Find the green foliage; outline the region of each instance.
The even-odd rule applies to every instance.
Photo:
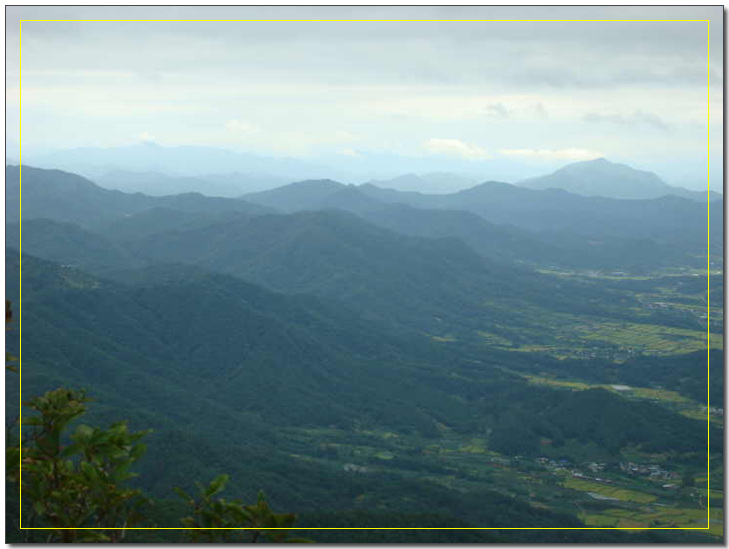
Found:
[[[138,441],[152,431],[130,432],[126,421],[116,422],[106,429],[80,424],[69,436],[69,424],[86,413],[89,400],[84,390],[58,388],[31,399],[24,404],[34,412],[22,422],[27,428],[22,443],[14,432],[17,422],[9,424],[6,440],[6,485],[21,484],[24,512],[25,541],[37,541],[36,527],[47,542],[118,542],[124,539],[127,530],[145,521],[144,507],[151,502],[138,488],[129,487],[128,482],[138,475],[130,469],[145,454],[146,446]],[[296,521],[295,514],[274,514],[261,492],[255,505],[244,505],[238,500],[211,499],[227,484],[228,475],[220,475],[207,487],[198,484],[201,498],[198,503],[179,488],[178,493],[193,506],[193,516],[182,519],[183,525],[193,528],[230,528],[221,530],[191,530],[188,537],[193,541],[232,540],[232,533],[250,530],[252,542],[260,536],[271,542],[311,541],[301,538],[288,538],[288,531]],[[11,301],[6,301],[6,324],[12,320]],[[12,506],[17,502],[11,496],[8,503]],[[6,362],[14,357],[6,356]]]
[[[120,498],[118,491],[143,489],[159,498],[178,485],[195,495],[145,506],[146,525],[175,525],[182,515],[186,541],[274,540],[291,529],[292,515],[274,515],[265,500],[249,505],[219,497],[230,471],[230,488],[244,501],[255,500],[254,487],[265,486],[272,506],[303,512],[377,508],[371,526],[385,525],[393,513],[418,513],[393,524],[419,526],[422,514],[437,511],[475,525],[560,527],[581,525],[573,505],[546,472],[530,477],[536,455],[593,456],[616,461],[627,452],[649,452],[698,469],[706,431],[671,410],[602,391],[570,392],[527,384],[516,372],[578,378],[605,377],[604,383],[658,384],[698,398],[705,389],[705,357],[691,355],[674,360],[637,357],[622,365],[596,360],[558,360],[533,352],[556,343],[571,345],[553,330],[561,312],[573,319],[564,335],[580,334],[588,323],[603,331],[590,345],[600,349],[621,334],[604,331],[608,321],[630,327],[638,341],[650,335],[637,329],[652,324],[696,329],[698,319],[682,310],[646,309],[640,295],[648,291],[657,300],[688,299],[688,307],[702,291],[700,278],[669,281],[684,288],[661,295],[668,281],[643,289],[605,281],[543,275],[483,260],[483,256],[599,265],[631,263],[648,269],[660,257],[669,263],[695,249],[693,235],[681,241],[675,256],[666,252],[684,216],[663,216],[654,208],[639,240],[633,223],[615,225],[616,218],[642,219],[644,205],[614,204],[613,214],[588,216],[588,236],[557,232],[538,241],[522,229],[502,231],[478,216],[514,215],[496,203],[525,205],[514,221],[564,228],[561,207],[542,220],[534,195],[491,183],[429,207],[474,210],[468,215],[421,210],[390,224],[370,217],[380,228],[339,211],[257,216],[247,205],[226,214],[229,203],[189,195],[159,200],[108,192],[74,176],[30,169],[25,174],[24,248],[60,264],[23,257],[24,366],[23,391],[33,395],[58,386],[84,386],[105,404],[87,418],[91,425],[107,425],[123,410],[130,423],[69,430],[87,401],[83,392],[50,392],[30,402],[54,420],[29,426],[34,438],[23,441],[22,459],[32,447],[43,459],[23,462],[23,490],[36,467],[38,504],[24,493],[23,520],[50,526],[52,539],[112,539],[105,530],[54,533],[53,521],[63,512],[76,524],[95,524],[99,505],[118,509],[119,521],[145,496]],[[9,483],[18,483],[21,443],[10,438],[6,458]],[[442,442],[456,436],[479,437],[478,453],[462,455]],[[134,437],[139,426],[155,428],[150,458],[136,463],[142,444]],[[497,349],[478,332],[530,349],[527,354]],[[722,399],[721,367],[711,366],[712,405]],[[17,253],[9,253],[8,293],[17,292]],[[390,448],[372,434],[384,430],[409,444]],[[68,494],[47,487],[55,472],[66,477]],[[177,536],[177,532],[139,530],[131,538]],[[343,433],[337,444],[319,445],[324,430]],[[502,464],[515,454],[530,456],[529,467]],[[721,434],[712,427],[712,459],[719,459]],[[192,487],[192,479],[215,477],[212,485]],[[381,227],[418,237],[461,237],[472,249],[454,239],[412,238]],[[715,280],[711,290],[720,308],[721,280]],[[289,295],[278,294],[244,283],[245,278]],[[508,532],[497,535],[515,541],[528,534]],[[16,386],[9,385],[8,402],[17,402]],[[74,265],[121,282],[89,276]],[[70,194],[59,201],[48,189]],[[29,532],[32,542],[49,533]],[[88,517],[75,505],[84,500]],[[352,526],[366,524],[358,513]],[[141,475],[132,480],[132,465]]]
[[[125,536],[125,528],[136,526],[144,517],[141,509],[148,501],[141,491],[127,486],[127,482],[135,475],[129,469],[144,454],[145,446],[139,442],[146,432],[130,432],[125,422],[117,422],[105,430],[80,424],[66,442],[65,438],[70,423],[86,412],[86,404],[89,400],[82,391],[59,388],[32,399],[26,405],[36,413],[23,421],[30,431],[22,445],[22,491],[24,499],[24,527],[50,528],[47,541],[82,542],[120,541]]]
[[[18,371],[16,366],[12,363],[18,362],[18,358],[11,354],[6,351],[5,360],[5,366],[6,370],[13,371]],[[6,330],[9,329],[8,324],[12,322],[12,311],[11,302],[8,300],[6,300]]]
[[[69,425],[86,412],[87,397],[84,391],[60,388],[31,399],[26,405],[36,413],[23,421],[30,431],[22,445],[9,445],[6,450],[6,483],[15,484],[22,480],[23,510],[23,525],[26,529],[24,541],[40,541],[33,528],[37,528],[45,542],[118,542],[123,540],[129,528],[149,523],[145,510],[152,501],[139,489],[128,486],[128,482],[137,475],[130,468],[145,454],[146,446],[138,441],[150,432],[131,432],[124,421],[115,423],[105,429],[80,424],[69,436]],[[207,487],[198,483],[198,500],[177,488],[177,493],[192,506],[192,515],[181,519],[183,526],[192,529],[185,532],[185,540],[196,542],[232,541],[240,538],[254,542],[260,538],[272,542],[309,542],[302,538],[288,538],[289,531],[295,524],[296,514],[274,514],[261,492],[255,505],[245,505],[239,500],[228,500],[213,497],[223,490],[228,481],[228,475],[219,475]]]
[[[188,528],[185,538],[190,541],[207,543],[245,541],[256,542],[260,537],[272,543],[291,542],[311,542],[303,538],[289,538],[288,534],[297,519],[295,514],[276,514],[272,512],[262,492],[259,493],[256,505],[245,505],[239,500],[229,500],[213,497],[224,489],[229,479],[228,475],[219,475],[207,487],[197,482],[198,496],[194,498],[181,489],[176,490],[177,494],[192,507],[192,515],[182,519],[183,525]]]

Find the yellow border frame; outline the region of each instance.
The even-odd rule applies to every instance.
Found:
[[[707,527],[648,527],[644,528],[624,527],[548,527],[544,528],[530,527],[503,527],[431,528],[350,528],[293,528],[293,530],[710,530],[710,524],[710,399],[710,301],[710,154],[710,21],[706,19],[449,19],[445,20],[437,19],[221,19],[65,19],[38,19],[24,20],[20,19],[19,24],[19,111],[19,209],[19,231],[20,235],[19,254],[20,289],[19,294],[19,350],[18,365],[21,398],[19,426],[22,430],[22,234],[22,22],[442,22],[446,23],[451,22],[705,22],[707,33],[707,449],[707,485],[706,489]],[[142,528],[138,527],[124,528],[119,527],[103,528],[54,528],[22,527],[22,455],[21,453],[19,476],[20,505],[19,530],[56,530],[61,529],[84,530],[247,530],[257,528],[190,528],[174,527]],[[269,528],[273,529],[291,529],[289,528]]]

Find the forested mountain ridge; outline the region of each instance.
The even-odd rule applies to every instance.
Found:
[[[494,223],[510,223],[529,230],[558,232],[569,231],[576,234],[594,237],[610,236],[635,238],[647,237],[677,245],[699,244],[706,239],[706,206],[691,200],[670,196],[653,199],[626,200],[598,197],[585,197],[557,189],[534,190],[498,182],[487,182],[466,190],[448,195],[425,195],[417,193],[402,193],[370,186],[362,187],[367,194],[384,201],[400,202],[417,207],[464,210],[475,213]],[[712,234],[719,241],[723,216],[722,203],[714,201],[711,205]]]
[[[375,224],[409,235],[431,237],[455,237],[464,241],[486,258],[550,267],[625,270],[639,272],[678,264],[700,266],[705,248],[705,207],[684,199],[667,200],[627,201],[602,199],[588,207],[581,201],[592,199],[557,191],[533,191],[504,184],[486,184],[454,195],[426,195],[378,189],[370,185],[346,186],[329,180],[297,183],[250,196],[263,204],[191,194],[157,197],[109,191],[75,175],[53,170],[41,170],[25,166],[25,219],[46,218],[75,223],[113,237],[125,232],[131,236],[198,227],[238,214],[251,217],[272,212],[271,206],[286,211],[337,209],[349,211]],[[18,168],[10,166],[5,168],[8,185],[8,223],[18,219]],[[712,227],[718,230],[722,222],[720,203],[712,204]],[[712,255],[719,257],[721,249],[721,238],[712,239]],[[681,220],[683,229],[677,232],[670,219]],[[607,201],[609,214],[594,213],[605,206],[601,201]],[[558,199],[553,205],[549,203],[555,193]],[[403,209],[406,203],[417,211]]]
[[[521,526],[520,516],[539,526],[615,522],[614,507],[632,512],[641,525],[656,519],[653,501],[673,507],[683,523],[698,520],[694,487],[667,489],[624,473],[621,462],[658,463],[663,474],[700,480],[706,449],[701,382],[685,378],[703,375],[707,326],[712,338],[711,406],[724,383],[713,362],[721,359],[721,274],[712,275],[711,312],[704,307],[706,285],[691,269],[654,276],[562,272],[538,273],[519,260],[535,255],[538,263],[566,245],[558,237],[541,249],[533,231],[496,225],[472,212],[391,204],[364,195],[360,188],[324,182],[328,195],[306,212],[272,213],[268,208],[238,211],[225,200],[134,195],[142,206],[132,212],[105,205],[103,188],[70,178],[54,211],[41,192],[29,196],[44,206],[23,219],[23,251],[52,261],[23,256],[24,393],[63,385],[86,386],[102,405],[92,416],[98,421],[127,416],[136,428],[155,428],[148,462],[138,482],[158,495],[196,479],[231,472],[234,490],[250,498],[263,487],[276,507],[297,512],[314,524],[387,510],[399,525],[428,515],[436,504],[440,523]],[[569,475],[587,474],[589,463],[606,464],[605,476],[617,485],[620,504],[588,495],[614,489]],[[712,491],[720,478],[721,423],[711,418]],[[96,201],[104,213],[91,223],[74,223],[73,196],[91,210]],[[17,301],[18,252],[8,249],[6,292]],[[10,243],[19,238],[18,223],[7,226]],[[11,384],[7,405],[14,411],[18,396]],[[35,174],[51,186],[56,172]],[[549,464],[568,460],[569,474]],[[678,253],[668,265],[686,266]],[[575,500],[587,511],[576,515]]]
[[[457,239],[430,239],[404,236],[372,225],[350,214],[333,210],[285,215],[233,216],[190,229],[156,233],[130,240],[118,241],[70,226],[40,220],[28,221],[24,231],[26,251],[122,280],[132,275],[127,272],[135,267],[169,263],[181,263],[231,275],[285,293],[310,293],[346,303],[373,319],[389,324],[395,329],[441,336],[456,335],[470,340],[477,330],[499,330],[498,325],[509,317],[513,325],[517,320],[509,309],[526,302],[548,310],[613,315],[615,303],[626,303],[626,295],[612,295],[589,283],[564,281],[522,269],[486,260]],[[490,303],[501,303],[497,311]]]
[[[45,218],[73,222],[85,227],[95,227],[108,223],[110,219],[123,217],[155,208],[171,208],[182,211],[210,214],[232,211],[252,215],[270,211],[263,207],[230,199],[208,197],[198,193],[191,193],[159,197],[151,197],[139,193],[131,194],[105,189],[78,175],[58,170],[46,170],[23,165],[22,171],[23,219]],[[6,166],[6,222],[18,221],[20,217],[20,170],[18,166]]]
[[[514,227],[522,228],[525,250],[520,254],[522,258],[530,258],[530,248],[548,243],[543,260],[558,263],[573,263],[586,252],[590,255],[601,255],[602,248],[606,249],[605,257],[612,257],[607,263],[615,267],[619,248],[629,248],[628,258],[636,258],[648,251],[651,264],[662,264],[666,261],[691,261],[691,256],[698,256],[706,246],[707,213],[705,204],[692,200],[675,196],[630,200],[573,194],[561,189],[536,190],[498,182],[488,182],[451,194],[427,194],[380,188],[370,184],[347,186],[333,182],[303,181],[260,193],[243,195],[246,200],[286,211],[322,209],[331,206],[350,211],[376,222],[386,211],[385,204],[405,205],[425,211],[444,210],[473,213],[494,225],[491,231],[503,239],[513,235]],[[710,204],[712,244],[713,253],[720,253],[723,212],[721,200]],[[452,234],[463,238],[466,232]],[[600,264],[597,258],[592,265]],[[627,267],[629,260],[622,260]],[[550,253],[550,247],[557,249]]]
[[[693,421],[648,403],[633,402],[603,391],[564,393],[535,385],[493,366],[507,360],[506,355],[481,354],[481,365],[436,347],[429,351],[407,337],[393,336],[353,313],[308,297],[281,296],[225,276],[188,268],[166,267],[139,273],[133,285],[104,281],[77,270],[23,256],[24,391],[37,391],[60,382],[85,385],[106,404],[96,420],[130,409],[134,426],[145,423],[158,431],[149,442],[160,447],[151,454],[139,482],[157,493],[223,467],[241,479],[235,489],[251,494],[264,481],[274,503],[302,513],[314,509],[359,508],[354,498],[367,483],[371,504],[379,500],[387,508],[423,512],[429,508],[407,502],[386,487],[391,484],[406,492],[417,486],[398,473],[416,466],[435,467],[437,463],[416,454],[387,472],[374,467],[366,478],[336,470],[331,452],[302,446],[301,434],[318,428],[368,441],[377,430],[392,431],[404,440],[425,437],[425,445],[461,433],[467,437],[488,435],[489,447],[508,454],[540,455],[540,437],[549,436],[558,447],[579,439],[614,453],[637,444],[647,450],[690,449],[701,444],[702,434]],[[439,498],[447,513],[458,513],[480,525],[520,525],[525,515],[521,502],[500,492],[473,491],[472,496],[419,481],[419,491]],[[528,513],[530,524],[563,526],[569,517],[533,510]],[[157,465],[164,454],[172,451],[179,461],[184,447],[188,457],[180,467],[164,470]],[[313,479],[328,475],[340,486],[293,481],[303,474]],[[18,252],[10,251],[6,258],[9,273],[17,272]],[[315,459],[307,465],[288,454],[313,451]],[[475,497],[482,505],[463,515],[461,506]],[[612,423],[600,419],[599,410],[612,410]],[[8,283],[8,296],[17,297],[15,285]],[[235,465],[241,455],[248,455],[249,463]],[[529,371],[531,359],[525,356],[521,367]]]

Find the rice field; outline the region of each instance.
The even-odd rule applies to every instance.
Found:
[[[569,477],[564,482],[564,487],[598,495],[615,500],[626,502],[645,503],[650,503],[658,500],[657,496],[633,490],[623,488],[613,485],[609,485],[587,480]]]
[[[707,510],[697,509],[662,507],[644,507],[636,510],[622,509],[609,509],[599,513],[585,513],[581,517],[587,526],[625,528],[705,528],[707,524]],[[721,509],[711,509],[709,516],[709,525],[708,534],[723,537],[723,513]]]
[[[605,318],[542,310],[533,307],[519,310],[522,315],[520,326],[500,326],[490,331],[476,331],[479,338],[489,346],[521,352],[543,352],[559,358],[578,358],[593,357],[610,358],[616,361],[623,361],[632,355],[641,354],[665,356],[688,353],[707,349],[707,336],[705,331]],[[708,344],[711,349],[723,349],[723,334],[711,333]]]

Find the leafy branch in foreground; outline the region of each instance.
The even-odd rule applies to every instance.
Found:
[[[143,454],[146,447],[137,441],[147,432],[130,433],[125,422],[114,423],[107,430],[80,425],[69,438],[68,444],[63,444],[68,425],[86,411],[85,404],[88,400],[83,391],[59,388],[32,399],[27,404],[36,414],[23,421],[30,429],[30,433],[21,446],[22,460],[22,493],[24,500],[24,521],[29,526],[49,528],[46,542],[117,542],[123,540],[127,528],[135,526],[144,519],[141,508],[149,501],[139,489],[127,488],[124,483],[135,476],[129,469]],[[98,530],[80,530],[80,528],[98,528]]]
[[[185,540],[208,543],[223,542],[256,542],[262,537],[267,541],[275,543],[288,542],[310,542],[311,540],[300,538],[288,538],[289,529],[294,525],[296,518],[295,514],[276,514],[272,512],[262,492],[259,492],[257,503],[253,505],[245,505],[239,500],[226,500],[222,498],[212,499],[215,495],[223,490],[228,481],[228,475],[219,475],[206,487],[197,482],[198,498],[196,499],[180,489],[176,489],[177,494],[192,507],[192,516],[181,519],[182,523],[189,528],[185,535]]]
[[[5,366],[6,370],[14,371],[18,371],[17,367],[13,363],[18,363],[18,357],[17,357],[6,352],[5,360],[6,364]],[[6,330],[10,330],[8,324],[12,323],[12,318],[13,316],[11,302],[6,299]]]
[[[23,542],[121,542],[129,528],[141,524],[153,528],[142,509],[151,502],[140,489],[129,487],[126,483],[137,475],[130,469],[145,454],[146,446],[139,441],[150,431],[131,432],[124,421],[116,422],[106,429],[81,424],[69,435],[69,425],[86,412],[86,404],[90,401],[83,390],[58,388],[24,402],[34,413],[22,421],[27,428],[21,441],[14,431],[18,422],[7,428],[6,445],[6,483],[10,485],[21,483],[23,528]],[[219,475],[207,488],[197,483],[200,494],[198,501],[181,490],[176,490],[193,508],[192,516],[181,519],[184,526],[193,530],[185,530],[185,540],[197,542],[231,541],[248,533],[249,538],[240,541],[300,542],[309,540],[288,537],[289,529],[295,524],[295,514],[274,514],[260,492],[256,505],[245,505],[237,500],[212,499],[226,486],[228,475]],[[10,303],[6,301],[6,325],[12,318]]]

